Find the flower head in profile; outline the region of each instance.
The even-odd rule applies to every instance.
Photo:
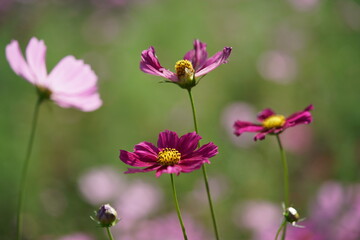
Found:
[[[132,173],[156,171],[156,176],[158,177],[165,173],[174,173],[178,175],[182,172],[185,173],[191,172],[200,168],[205,163],[210,163],[209,159],[218,153],[218,149],[216,145],[210,142],[210,143],[204,145],[197,149],[201,136],[200,136],[194,132],[183,135],[179,138],[176,132],[167,130],[160,133],[157,144],[156,146],[148,142],[142,142],[134,146],[134,152],[129,152],[124,150],[120,150],[120,160],[131,166],[138,167],[145,167],[141,169],[130,168],[124,173]]]
[[[275,112],[269,108],[264,110],[258,115],[258,119],[262,124],[258,124],[244,121],[236,121],[234,125],[235,130],[234,134],[238,136],[245,132],[259,132],[255,135],[254,140],[263,140],[267,134],[278,134],[282,132],[289,127],[293,127],[300,124],[308,124],[312,122],[312,116],[310,112],[313,108],[313,105],[310,105],[303,110],[304,111],[297,112],[293,114],[286,118],[282,115],[275,114]]]
[[[205,75],[213,70],[222,64],[226,63],[232,49],[231,47],[226,47],[221,51],[217,52],[216,54],[209,58],[206,48],[206,44],[199,41],[200,40],[194,40],[194,48],[186,53],[182,60],[177,61],[175,65],[175,73],[161,66],[159,61],[155,53],[155,50],[152,46],[142,52],[141,57],[140,68],[143,72],[154,75],[161,76],[171,81],[168,82],[176,83],[181,87],[186,89],[190,89],[196,85],[201,77]]]
[[[33,37],[30,41],[26,49],[26,59],[22,56],[18,41],[14,40],[6,46],[6,56],[9,63],[14,72],[25,79],[36,87],[41,100],[49,99],[53,101],[63,108],[75,108],[84,111],[92,111],[97,109],[103,104],[99,96],[97,86],[97,76],[90,67],[81,60],[77,60],[72,56],[66,56],[58,63],[50,73],[47,73],[46,63],[45,59],[46,55],[46,47],[43,41]]]

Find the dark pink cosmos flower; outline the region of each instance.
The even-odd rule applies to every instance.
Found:
[[[45,58],[46,56],[46,47],[43,41],[33,37],[30,41],[26,49],[26,61],[21,52],[18,41],[14,40],[6,46],[6,56],[9,63],[14,72],[25,79],[36,87],[40,96],[44,99],[50,99],[57,103],[60,107],[67,108],[72,107],[84,111],[92,111],[98,109],[102,104],[97,89],[97,77],[89,65],[85,64],[82,60],[78,60],[71,56],[64,57],[54,68],[48,75],[47,71]]]
[[[161,66],[159,61],[155,53],[155,49],[152,46],[142,52],[141,57],[140,68],[143,72],[154,75],[163,77],[168,79],[172,82],[177,84],[183,88],[190,89],[198,83],[196,80],[210,72],[222,64],[226,63],[232,49],[231,47],[226,47],[221,51],[217,52],[216,54],[209,58],[206,48],[206,44],[199,41],[200,40],[194,40],[194,48],[186,53],[182,60],[177,61],[175,65],[175,73]]]
[[[275,114],[273,110],[269,108],[263,110],[258,116],[258,120],[263,123],[257,124],[249,122],[241,121],[236,121],[234,125],[235,130],[234,134],[238,136],[245,132],[260,132],[254,136],[254,140],[263,140],[267,134],[278,134],[288,128],[301,124],[308,124],[312,122],[312,116],[310,112],[313,108],[313,105],[310,105],[303,110],[304,111],[297,112],[293,114],[286,118],[282,115]]]
[[[211,142],[200,147],[201,148],[196,149],[201,138],[196,132],[189,133],[184,135],[179,138],[176,132],[167,130],[160,133],[158,138],[157,147],[151,143],[147,142],[142,142],[134,146],[134,152],[129,152],[124,150],[120,150],[120,160],[131,166],[138,167],[146,167],[142,169],[129,168],[125,173],[132,173],[156,171],[156,176],[158,177],[165,173],[174,173],[178,175],[182,172],[185,173],[191,172],[200,168],[205,163],[210,163],[209,159],[218,153],[218,149],[216,145]]]

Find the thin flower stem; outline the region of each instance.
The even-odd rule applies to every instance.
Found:
[[[288,169],[286,157],[282,144],[278,133],[276,136],[278,143],[281,155],[283,167],[284,194],[284,200],[285,208],[286,210],[289,206],[289,182],[288,177],[289,179],[288,173]],[[283,228],[282,237],[282,238],[280,239],[285,240],[287,226],[286,222],[286,220]]]
[[[22,170],[20,184],[18,200],[17,216],[16,235],[16,239],[19,240],[21,239],[22,229],[22,215],[23,201],[25,189],[26,182],[28,171],[29,162],[32,150],[37,124],[40,106],[42,102],[43,98],[39,97],[35,105],[35,107],[33,115],[32,126],[29,140],[26,154],[24,164]]]
[[[221,239],[219,237],[216,220],[214,209],[213,207],[211,194],[207,175],[206,167],[203,163],[202,168],[203,175],[205,186],[207,193],[208,200],[211,213],[214,230],[215,236],[216,236],[216,240],[217,240]],[[199,133],[198,130],[197,120],[196,116],[196,112],[194,103],[192,95],[190,88],[188,91],[192,109],[194,125],[195,130],[197,134]]]
[[[106,227],[107,232],[109,239],[110,240],[114,240],[114,239],[110,230],[110,227]]]
[[[173,196],[176,209],[178,217],[182,230],[184,238],[184,240],[186,240],[188,239],[187,236],[184,224],[182,218],[181,214],[177,197],[173,174],[170,174],[171,181],[173,193]]]
[[[286,226],[286,221],[284,218],[284,220],[280,226],[276,234],[275,239],[276,240],[277,240],[279,235],[282,230],[283,230],[284,226]]]

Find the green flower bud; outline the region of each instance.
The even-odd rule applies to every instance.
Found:
[[[106,205],[102,205],[96,213],[96,217],[95,221],[102,227],[110,227],[114,225],[119,221],[117,218],[117,213],[115,209],[108,204],[104,204]]]

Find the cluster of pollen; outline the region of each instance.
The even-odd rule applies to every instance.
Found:
[[[194,75],[195,71],[193,67],[191,62],[187,60],[180,60],[176,62],[175,67],[176,73],[180,80],[193,80]]]
[[[284,116],[282,115],[272,115],[264,120],[262,124],[264,128],[269,129],[275,128],[279,128],[283,126],[285,124],[286,120]]]
[[[157,161],[160,165],[167,166],[172,166],[176,164],[180,161],[181,157],[181,153],[175,149],[173,148],[164,148],[163,150],[158,153],[158,156]]]

